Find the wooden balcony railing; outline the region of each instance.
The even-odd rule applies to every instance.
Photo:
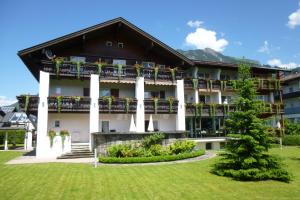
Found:
[[[227,80],[229,81],[221,80],[216,80],[196,79],[185,79],[184,83],[185,87],[185,88],[192,89],[204,89],[209,91],[214,90],[232,91],[236,89],[236,81],[234,80]],[[282,86],[282,83],[277,79],[259,79],[255,81],[255,85],[257,88],[257,90],[280,90]]]
[[[104,98],[99,98],[99,112],[104,113],[135,113],[136,111],[137,102],[136,99],[126,98],[118,98],[106,97],[102,97]]]
[[[237,110],[237,106],[233,104],[202,104],[186,103],[186,111],[187,113],[191,113],[195,116],[203,117],[224,116],[228,116],[230,112],[234,112]],[[271,115],[284,113],[284,105],[282,104],[271,104],[265,103],[267,104],[262,104],[261,109],[262,113],[262,117],[267,117]]]
[[[39,97],[36,95],[21,95],[17,97],[19,103],[19,107],[21,111],[26,112],[33,113],[38,111]]]
[[[49,72],[51,75],[61,77],[87,78],[92,74],[99,74],[101,79],[114,79],[118,80],[129,79],[135,79],[138,75],[138,70],[132,65],[125,65],[121,67],[116,65],[108,64],[103,64],[100,71],[98,64],[92,63],[85,63],[77,64],[69,61],[65,61],[57,66],[53,61],[47,60],[41,60],[42,67],[42,71]],[[176,70],[174,75],[174,80],[171,71],[167,69],[159,69],[156,77],[154,68],[140,68],[140,76],[144,76],[146,80],[169,81],[179,80],[184,78],[185,73],[181,70]]]
[[[144,101],[145,113],[150,114],[167,114],[165,113],[176,114],[177,112],[178,106],[178,102],[177,100],[173,100],[172,104],[169,100],[161,99],[145,99]]]
[[[89,112],[90,108],[90,98],[86,97],[79,97],[61,96],[58,96],[54,97],[48,97],[48,111],[51,112]]]

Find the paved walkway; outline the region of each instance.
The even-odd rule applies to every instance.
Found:
[[[37,159],[33,153],[29,153],[22,156],[16,158],[7,162],[6,164],[26,164],[47,163],[79,163],[94,164],[94,158],[87,158],[67,159]],[[204,155],[198,157],[181,160],[167,162],[163,162],[143,163],[121,164],[107,164],[99,163],[98,166],[134,166],[155,165],[170,164],[181,163],[194,162],[196,161],[205,160],[216,156],[216,154],[212,152],[207,151]]]
[[[198,157],[192,158],[181,160],[165,162],[159,162],[145,163],[141,163],[117,164],[116,164],[98,163],[98,166],[137,166],[154,165],[172,164],[181,163],[185,163],[199,161],[204,160],[215,157],[216,155],[216,153],[208,151],[205,151],[207,152],[203,155]]]

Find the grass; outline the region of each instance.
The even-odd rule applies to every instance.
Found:
[[[288,170],[293,173],[294,179],[290,184],[276,181],[248,182],[241,182],[214,175],[209,172],[211,165],[215,162],[217,158],[197,162],[177,164],[150,166],[106,166],[95,169],[90,165],[82,164],[65,164],[59,163],[46,164],[4,165],[5,162],[22,154],[19,152],[0,152],[0,199],[31,199],[29,200],[39,199],[128,199],[236,199],[300,199],[300,147],[286,147],[282,151],[277,148],[271,150],[271,153],[280,155],[287,166]]]

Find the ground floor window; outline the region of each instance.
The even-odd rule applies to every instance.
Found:
[[[222,117],[187,117],[186,120],[186,128],[188,132],[189,130],[189,137],[197,138],[200,137],[214,137],[218,136],[220,137],[225,135],[225,133],[223,129],[224,125],[224,120],[226,120]]]
[[[212,143],[206,143],[206,150],[211,150],[212,148]]]
[[[109,132],[109,121],[102,121],[101,123],[102,127],[101,125],[102,129],[101,128],[102,132],[107,133]]]

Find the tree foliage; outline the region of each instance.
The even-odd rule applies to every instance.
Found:
[[[265,180],[270,179],[288,182],[290,181],[291,177],[287,171],[283,169],[278,159],[267,153],[270,146],[270,137],[266,127],[263,122],[263,119],[259,118],[262,112],[260,108],[261,102],[256,99],[256,95],[255,80],[251,76],[250,67],[244,64],[240,64],[239,69],[239,78],[236,82],[238,97],[236,103],[238,110],[235,112],[230,113],[230,117],[226,121],[226,128],[229,134],[228,137],[229,137],[225,153],[221,153],[221,159],[214,166],[212,172],[218,175],[231,177],[238,180],[245,180],[249,181],[258,180]]]

